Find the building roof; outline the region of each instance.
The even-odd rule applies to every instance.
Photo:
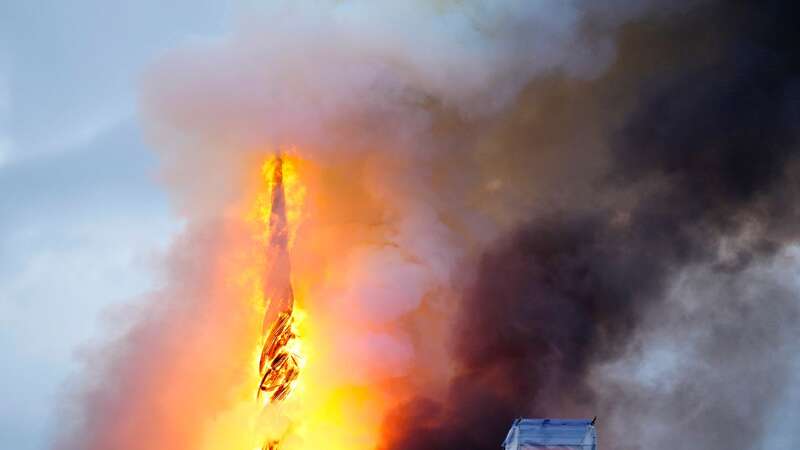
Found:
[[[520,418],[515,420],[503,444],[508,449],[519,449],[545,447],[561,447],[596,450],[596,433],[592,421],[588,419],[526,419]]]

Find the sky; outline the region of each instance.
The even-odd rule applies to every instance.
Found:
[[[524,225],[538,191],[560,191],[563,174],[579,177],[601,165],[590,156],[582,160],[609,133],[597,131],[625,116],[630,146],[648,141],[649,123],[675,121],[677,131],[657,138],[668,142],[640,161],[634,152],[611,155],[619,159],[619,174],[660,172],[660,165],[695,161],[689,156],[676,162],[662,156],[669,153],[669,136],[691,143],[731,124],[760,128],[756,114],[727,117],[716,102],[728,86],[714,90],[716,72],[694,72],[691,65],[703,66],[675,49],[668,34],[661,43],[664,61],[686,59],[687,72],[705,82],[687,85],[713,86],[704,113],[723,116],[704,131],[682,122],[684,114],[661,116],[686,105],[665,101],[673,97],[668,87],[685,94],[682,71],[665,64],[664,80],[646,79],[648,51],[639,52],[636,42],[617,46],[612,38],[585,42],[579,13],[560,2],[497,2],[497,9],[479,9],[489,38],[474,30],[473,15],[458,13],[442,18],[434,7],[421,14],[414,8],[427,2],[377,9],[370,1],[340,8],[342,2],[309,1],[295,11],[287,2],[274,2],[286,21],[275,23],[263,18],[232,21],[232,5],[208,0],[105,2],[98,0],[71,1],[8,0],[0,3],[0,445],[17,450],[42,450],[56,446],[65,404],[81,386],[81,378],[93,351],[127,330],[109,328],[123,322],[144,295],[170,283],[166,259],[179,235],[193,236],[190,222],[209,212],[218,214],[231,187],[227,176],[238,173],[241,154],[214,145],[229,142],[230,135],[248,143],[298,134],[308,138],[308,146],[323,145],[333,136],[347,143],[350,122],[337,123],[340,116],[352,118],[366,137],[394,142],[400,149],[408,136],[426,136],[444,161],[457,154],[448,154],[450,146],[464,146],[475,158],[448,162],[459,175],[444,174],[442,182],[456,198],[453,215],[463,201],[494,196]],[[763,324],[786,323],[781,311],[796,311],[798,257],[796,243],[781,253],[774,263],[753,264],[740,279],[712,270],[689,276],[667,290],[666,303],[680,307],[666,311],[654,307],[650,315],[641,314],[652,333],[636,333],[629,341],[653,351],[590,367],[602,375],[606,398],[629,389],[631,408],[614,417],[629,417],[641,405],[650,406],[651,394],[673,408],[642,409],[649,413],[641,422],[659,423],[662,417],[683,418],[683,404],[657,384],[672,378],[707,394],[705,411],[720,412],[727,400],[747,411],[751,361],[767,361],[786,371],[755,447],[787,448],[799,442],[800,362],[796,345],[781,334],[776,356],[762,356],[772,334]],[[405,184],[413,187],[396,198],[383,192],[388,203],[403,211],[398,242],[437,263],[440,249],[451,265],[461,248],[449,248],[451,235],[436,242],[440,216],[431,212],[436,208],[450,212],[416,172],[371,181],[387,191]],[[613,1],[616,14],[606,14],[587,1],[586,14],[593,15],[597,35],[644,16],[627,40],[633,41],[660,17],[646,7],[660,2]],[[694,172],[705,167],[692,165],[675,169],[677,182],[666,192],[692,206],[681,181],[695,181],[702,210],[735,208],[737,189],[717,191]],[[740,317],[752,317],[742,288],[774,276],[793,298],[763,315],[754,314],[753,328],[737,333]],[[712,357],[718,348],[752,345],[751,354],[760,354],[761,360],[710,361],[698,349],[698,364],[681,365],[695,353],[680,347],[676,330],[691,329],[689,342],[705,344]],[[597,226],[602,239],[619,244],[616,226],[647,223],[648,215],[615,214],[611,225]],[[677,219],[689,225],[727,226],[688,207],[675,209]],[[665,267],[711,264],[713,257],[686,258],[686,261],[664,249]],[[145,135],[147,120],[165,127],[167,145],[154,152],[155,143]],[[429,113],[454,135],[452,142],[425,131]],[[535,232],[512,235],[511,245],[539,251]],[[692,17],[671,15],[665,27],[678,34],[693,26]],[[564,84],[553,83],[552,98],[540,93],[549,89],[546,79],[541,85],[527,83],[535,76],[567,75]],[[620,107],[614,99],[641,96],[644,109]],[[584,206],[578,182],[574,191],[552,197]],[[376,275],[371,270],[362,272],[374,280],[400,266],[395,258]],[[541,169],[539,159],[552,144],[553,160],[563,161]],[[648,246],[659,239],[643,233],[642,261],[649,262]],[[494,166],[486,155],[510,155],[513,164]],[[497,248],[497,260],[512,260],[518,249]],[[519,275],[520,292],[537,276],[524,271]],[[544,43],[530,51],[537,57],[520,58],[531,41]],[[409,161],[431,162],[419,153],[400,154]],[[607,198],[622,203],[628,198],[607,188]],[[651,94],[645,86],[666,86],[663,97]],[[743,214],[759,213],[744,195]],[[486,177],[486,190],[463,174]],[[702,308],[681,296],[711,299]],[[797,161],[776,151],[776,165]],[[546,226],[531,222],[536,233],[557,233]],[[464,222],[478,229],[477,215],[465,214]],[[434,2],[436,4],[487,6],[479,2]],[[751,67],[755,86],[767,79]],[[728,296],[741,308],[725,312]],[[106,413],[86,402],[94,418]],[[590,263],[609,255],[588,253]],[[145,373],[158,373],[158,363],[151,363]],[[484,281],[501,279],[488,269]],[[669,432],[660,440],[663,449],[670,444]],[[768,227],[780,242],[782,229]],[[191,140],[170,139],[186,131]],[[768,182],[761,189],[783,192]],[[233,63],[220,76],[219,64]],[[753,381],[760,388],[774,378]],[[604,264],[589,265],[602,275]],[[752,86],[733,85],[748,94]],[[149,355],[149,347],[130,355]],[[212,184],[203,179],[222,173]],[[557,107],[545,112],[549,98]],[[732,162],[745,153],[730,152]],[[627,260],[612,252],[611,261]],[[235,22],[243,29],[229,34]],[[301,40],[295,30],[307,27]],[[310,122],[319,128],[306,134]],[[730,47],[740,52],[737,38]]]
[[[156,158],[144,142],[137,114],[137,96],[140,73],[159,53],[185,40],[213,35],[224,29],[228,12],[224,4],[210,1],[154,1],[120,2],[86,1],[56,2],[35,0],[0,2],[0,354],[3,360],[0,373],[0,441],[3,447],[22,450],[47,449],[54,430],[58,400],[78,366],[82,350],[110,331],[102,329],[102,315],[146,292],[158,282],[155,269],[172,236],[181,228],[181,220],[171,211],[157,179]]]

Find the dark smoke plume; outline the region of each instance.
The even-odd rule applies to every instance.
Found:
[[[671,35],[670,43],[649,49],[682,62],[679,66],[653,68],[625,67],[624,42],[617,67],[593,86],[602,92],[614,92],[607,84],[626,80],[634,90],[635,104],[608,138],[608,169],[596,194],[598,207],[557,208],[558,212],[542,214],[501,240],[481,257],[476,278],[464,289],[462,308],[454,331],[454,354],[458,368],[443,401],[418,397],[397,408],[385,423],[389,449],[497,449],[514,416],[600,416],[603,448],[749,448],[759,445],[765,420],[783,385],[789,369],[781,349],[796,336],[797,303],[779,279],[754,275],[762,265],[770,265],[796,240],[798,227],[798,127],[800,123],[800,59],[796,7],[791,1],[703,3],[684,14],[641,21],[620,32],[622,40]],[[633,382],[611,386],[591,379],[609,366],[638,354],[647,339],[671,339],[689,359],[668,386],[643,388]],[[608,110],[618,110],[622,96],[604,95],[597,101]],[[681,276],[688,278],[677,305],[672,288]],[[678,437],[669,439],[654,426],[656,422]],[[605,412],[608,426],[604,437],[601,419]]]

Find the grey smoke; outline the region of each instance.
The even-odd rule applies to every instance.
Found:
[[[389,330],[360,356],[366,365],[371,351],[396,351],[390,374],[415,392],[387,416],[385,449],[496,448],[514,416],[601,416],[601,442],[613,448],[730,448],[733,443],[757,449],[789,378],[797,314],[796,287],[779,265],[796,238],[798,69],[791,9],[774,1],[758,7],[742,2],[685,2],[679,5],[617,1],[605,9],[592,2],[409,2],[401,4],[322,2],[277,2],[252,12],[229,37],[188,44],[165,55],[145,77],[143,103],[151,139],[162,159],[164,176],[178,209],[194,224],[214,220],[237,195],[238,182],[256,152],[285,145],[298,146],[303,155],[341,178],[347,189],[378,205],[376,242],[365,239],[340,257],[342,271],[357,261],[374,261],[373,283],[343,292],[358,298],[349,314],[358,314]],[[98,386],[84,404],[89,424],[110,422],[129,431],[141,426],[107,386]],[[138,387],[123,361],[138,361],[158,339],[123,344],[112,372],[127,386]],[[174,320],[166,315],[142,320],[141,333],[156,336]],[[97,431],[78,427],[72,443],[109,443],[114,434],[83,440]],[[155,377],[157,368],[143,365],[136,377]],[[335,287],[322,286],[330,298],[343,293]],[[169,422],[158,430],[171,436]]]

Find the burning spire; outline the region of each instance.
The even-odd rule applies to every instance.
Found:
[[[265,399],[265,404],[282,401],[290,394],[299,374],[300,358],[294,316],[294,297],[291,281],[290,263],[288,254],[289,232],[286,211],[286,198],[283,182],[283,158],[279,154],[272,164],[267,165],[267,173],[271,194],[268,224],[269,238],[266,257],[267,261],[267,269],[263,287],[265,306],[265,313],[262,329],[262,347],[259,363],[260,380],[256,395],[257,399]],[[269,441],[264,444],[264,450],[277,448],[277,442]]]
[[[266,252],[267,268],[263,288],[266,311],[264,319],[262,332],[266,333],[276,320],[279,315],[288,312],[290,316],[294,302],[294,295],[290,280],[291,270],[288,253],[289,231],[286,213],[287,206],[283,180],[283,161],[282,156],[278,155],[271,164],[266,165],[265,175],[268,179],[270,191],[268,224],[269,234]]]

